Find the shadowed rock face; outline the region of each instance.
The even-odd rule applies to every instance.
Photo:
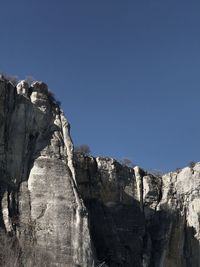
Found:
[[[192,168],[186,167],[178,172],[172,172],[160,177],[148,174],[138,167],[133,169],[122,166],[115,160],[108,158],[95,158],[76,155],[76,176],[79,189],[89,213],[91,234],[92,240],[96,251],[97,257],[101,262],[105,261],[108,266],[126,266],[175,267],[200,266],[199,234],[200,206],[199,202],[200,198],[200,163],[198,163]]]
[[[28,88],[26,83],[22,82],[15,88],[7,81],[4,80],[0,82],[0,165],[1,209],[0,217],[1,227],[5,228],[7,232],[16,235],[22,252],[21,265],[28,266],[45,266],[45,260],[39,263],[38,258],[47,258],[46,266],[93,266],[94,259],[92,253],[88,223],[87,213],[84,205],[77,191],[72,159],[73,159],[73,147],[70,136],[68,123],[59,107],[49,98],[47,85],[41,82],[36,82],[32,84],[31,88]]]
[[[91,267],[95,266],[124,267],[175,267],[200,266],[199,240],[200,236],[199,221],[200,207],[199,203],[200,193],[200,162],[191,168],[187,167],[177,172],[172,172],[160,177],[147,173],[138,167],[130,168],[123,166],[113,159],[109,158],[95,158],[77,154],[73,155],[73,146],[70,135],[70,127],[62,111],[49,93],[47,85],[42,82],[34,82],[30,87],[24,80],[15,87],[8,81],[1,77],[0,82],[0,199],[1,203],[0,216],[0,226],[8,235],[12,235],[20,248],[18,266],[42,266]],[[0,266],[2,266],[0,251]]]

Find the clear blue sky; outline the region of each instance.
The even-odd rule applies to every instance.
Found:
[[[0,70],[13,75],[18,75],[20,79],[30,75],[37,79],[44,80],[55,93],[59,99],[72,128],[72,136],[75,144],[89,144],[94,155],[111,156],[118,158],[129,158],[135,163],[147,169],[159,169],[165,171],[184,166],[191,160],[200,161],[200,0],[168,0],[58,0],[8,0],[1,3],[0,28]]]

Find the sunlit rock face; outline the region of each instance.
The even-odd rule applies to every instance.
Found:
[[[162,222],[162,227],[158,227],[159,231],[155,236],[157,244],[164,244],[162,252],[157,251],[157,257],[154,261],[161,266],[200,266],[200,231],[199,227],[200,223],[200,163],[196,163],[194,166],[185,168],[176,172],[172,172],[167,174],[162,177],[162,197],[157,208],[158,212],[157,216],[161,214],[160,223]]]
[[[177,172],[172,172],[162,176],[150,174],[137,167],[133,169],[121,165],[116,161],[110,158],[96,158],[77,155],[75,162],[78,187],[89,213],[90,223],[91,237],[96,250],[96,255],[99,262],[105,262],[109,266],[126,266],[175,267],[200,266],[200,256],[199,243],[200,231],[199,227],[200,215],[200,163],[196,163],[193,167],[187,167]]]
[[[0,82],[0,171],[1,205],[0,222],[2,227],[9,233],[16,236],[21,250],[20,265],[25,266],[93,266],[94,261],[88,225],[88,219],[86,209],[81,199],[78,194],[75,182],[74,171],[72,162],[73,154],[73,145],[70,136],[68,123],[62,112],[53,100],[52,95],[50,99],[47,85],[41,82],[34,82],[29,89],[27,82],[21,82],[15,87],[8,81],[4,80]]]
[[[16,266],[83,267],[200,267],[200,252],[199,248],[200,232],[200,162],[191,166],[162,176],[148,173],[139,167],[130,168],[122,165],[112,158],[100,157],[96,158],[73,153],[73,144],[71,140],[69,123],[45,83],[37,80],[30,85],[25,81],[21,81],[16,87],[2,76],[0,76],[0,226],[8,236],[13,236],[19,250]],[[2,266],[1,255],[0,250],[0,266]]]

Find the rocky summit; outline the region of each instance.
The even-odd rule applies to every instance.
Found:
[[[1,203],[0,214],[0,266],[19,267],[43,266],[56,267],[200,267],[200,163],[193,164],[189,167],[162,175],[148,173],[137,166],[132,168],[123,165],[111,158],[93,157],[74,152],[73,145],[70,135],[70,126],[62,110],[45,83],[38,81],[29,84],[24,80],[16,85],[11,81],[1,76],[0,81],[0,199]]]

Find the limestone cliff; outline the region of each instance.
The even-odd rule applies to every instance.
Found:
[[[183,169],[160,176],[155,176],[137,167],[133,169],[121,165],[115,160],[108,158],[96,158],[77,155],[75,167],[78,187],[89,213],[91,237],[95,247],[97,257],[101,262],[105,262],[107,266],[140,267],[200,267],[200,248],[199,250],[200,231],[199,227],[200,223],[200,163],[196,163],[193,167],[187,167]]]
[[[50,93],[46,84],[37,81],[29,85],[23,80],[16,86],[1,76],[0,83],[0,199],[1,203],[0,214],[0,232],[14,240],[12,244],[6,243],[7,250],[2,251],[4,243],[0,236],[0,266],[16,266],[107,267],[175,267],[200,266],[200,254],[199,245],[200,235],[199,222],[200,207],[199,203],[200,195],[200,163],[162,176],[150,174],[138,167],[130,168],[123,166],[112,158],[96,158],[73,153],[73,146],[70,135],[70,126],[58,104]]]
[[[86,209],[82,200],[78,194],[73,163],[73,145],[70,136],[69,129],[69,125],[62,111],[54,100],[48,89],[47,85],[41,82],[33,82],[30,88],[25,81],[20,82],[15,88],[11,82],[1,79],[0,84],[0,192],[1,203],[0,224],[9,233],[16,236],[21,250],[21,261],[20,265],[29,266],[61,266],[93,266],[94,262],[88,224],[88,217]],[[49,259],[46,264],[44,258]],[[39,262],[40,257],[43,263]]]

